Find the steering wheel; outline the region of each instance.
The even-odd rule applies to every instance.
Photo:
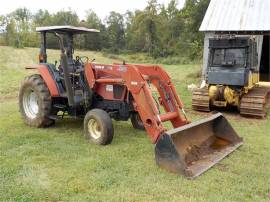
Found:
[[[87,56],[83,56],[79,57],[81,56],[76,56],[75,61],[76,63],[80,63],[83,64],[88,63],[89,59]]]

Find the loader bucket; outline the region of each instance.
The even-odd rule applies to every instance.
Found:
[[[192,178],[199,176],[201,174],[217,163],[226,156],[243,144],[243,139],[239,137],[235,131],[226,119],[221,113],[217,113],[208,118],[167,131],[159,139],[155,148],[155,154],[156,162],[159,166],[175,173],[182,174],[187,177]]]

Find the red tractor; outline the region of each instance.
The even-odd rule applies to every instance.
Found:
[[[156,161],[158,165],[171,171],[190,177],[196,177],[233,151],[243,143],[242,139],[236,133],[225,118],[219,113],[208,118],[191,124],[186,117],[183,105],[168,74],[159,66],[155,65],[124,64],[99,64],[92,62],[85,56],[77,56],[73,59],[73,35],[91,32],[99,32],[97,30],[68,26],[38,27],[37,31],[41,33],[41,46],[39,58],[39,64],[26,67],[28,69],[35,69],[37,73],[25,78],[21,85],[19,98],[20,111],[25,124],[36,127],[47,127],[54,124],[56,120],[63,118],[63,114],[67,114],[72,117],[84,117],[84,133],[86,138],[96,144],[105,145],[112,142],[114,131],[112,119],[126,121],[130,119],[134,128],[146,130],[149,137],[156,146],[155,151]],[[61,52],[61,57],[59,66],[47,62],[46,45],[46,33],[52,33],[58,38]],[[161,124],[167,121],[171,122],[173,129],[168,130]],[[155,88],[159,95],[156,99],[153,95],[151,88]],[[159,108],[163,106],[163,114]]]

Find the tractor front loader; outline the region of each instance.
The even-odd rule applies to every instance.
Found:
[[[69,38],[76,33],[87,32],[86,28],[62,27],[39,28],[45,37],[44,32],[53,32],[59,38],[61,51],[61,62],[58,68],[44,60],[38,65],[27,67],[38,70],[38,74],[26,78],[21,87],[19,99],[21,114],[26,124],[38,127],[45,127],[54,123],[59,117],[59,112],[75,117],[84,116],[84,135],[92,143],[103,145],[111,143],[114,133],[112,119],[125,121],[130,119],[134,128],[145,129],[152,143],[156,144],[155,151],[156,162],[160,167],[192,178],[198,176],[240,146],[243,142],[225,118],[219,112],[206,119],[191,123],[187,120],[183,104],[178,96],[169,76],[160,66],[152,65],[124,64],[98,64],[93,62],[83,61],[83,57],[76,56],[76,60],[72,59],[72,46],[65,48],[60,34],[67,34]],[[162,124],[167,121],[171,122],[173,129],[167,130]],[[40,59],[47,58],[45,52],[46,48],[42,47]],[[153,96],[153,87],[158,93],[158,97]],[[160,107],[163,107],[162,113]]]

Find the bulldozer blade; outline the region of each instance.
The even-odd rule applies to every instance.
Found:
[[[237,134],[225,117],[220,112],[205,119],[185,125],[184,126],[167,131],[161,136],[156,144],[155,153],[156,162],[159,166],[168,170],[185,176],[191,178],[195,178],[210,168],[243,144],[243,139],[237,135]]]

